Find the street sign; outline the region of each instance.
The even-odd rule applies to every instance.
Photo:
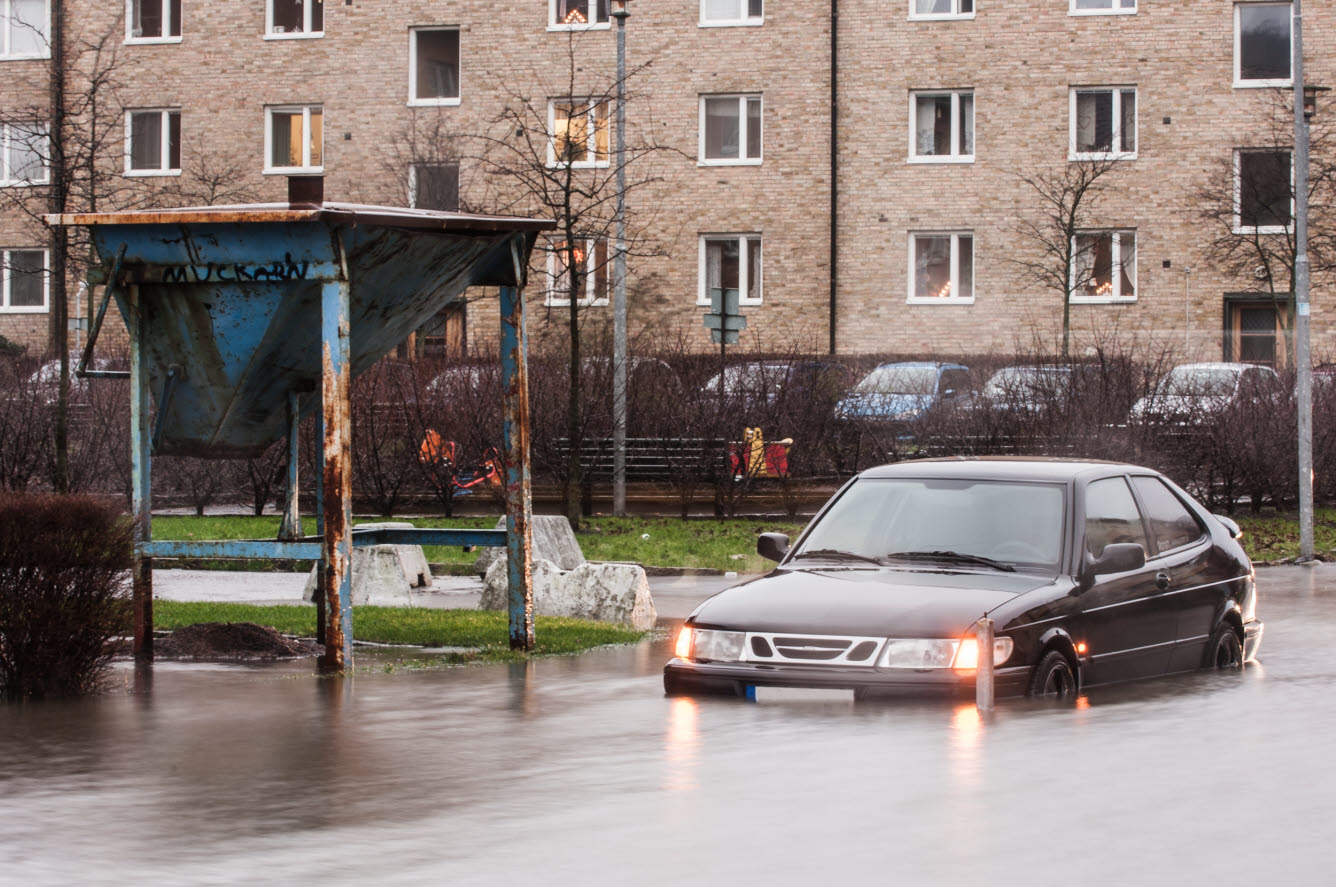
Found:
[[[740,343],[739,333],[735,331],[727,331],[711,330],[711,339],[714,344],[719,344],[736,345]]]

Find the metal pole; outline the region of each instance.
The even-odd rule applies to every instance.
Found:
[[[531,493],[527,367],[527,340],[522,289],[518,285],[522,280],[518,244],[512,244],[512,252],[517,286],[500,288],[501,350],[503,373],[503,428],[505,453],[508,605],[510,649],[531,651],[535,643],[533,620]]]
[[[136,525],[136,542],[141,543],[151,542],[151,446],[149,376],[145,351],[147,327],[139,286],[129,286],[127,292],[127,301],[131,316],[130,333],[130,402],[132,481],[132,511]],[[143,556],[136,545],[133,561],[132,603],[134,627],[133,651],[136,659],[147,662],[153,660],[153,619],[152,558]]]
[[[616,238],[614,264],[614,307],[613,402],[614,418],[613,441],[613,512],[615,516],[626,516],[625,472],[627,419],[627,360],[626,248],[625,199],[625,25],[629,13],[622,7],[617,22],[616,207]]]
[[[980,713],[992,712],[994,706],[994,663],[993,659],[994,637],[994,622],[985,616],[976,622],[976,635],[978,647],[978,660],[976,672],[976,707]]]
[[[1295,204],[1295,255],[1294,278],[1295,302],[1295,356],[1297,380],[1297,413],[1300,532],[1300,561],[1310,561],[1314,553],[1311,365],[1309,335],[1308,181],[1309,177],[1309,131],[1304,109],[1304,70],[1302,28],[1302,0],[1293,0],[1293,26],[1292,30],[1295,143],[1294,160]]]
[[[298,540],[302,535],[299,500],[299,436],[300,416],[299,395],[294,391],[290,391],[288,397],[288,409],[289,413],[287,482],[284,501],[284,511],[279,533],[279,540]]]
[[[325,649],[321,662],[323,669],[340,672],[353,667],[352,643],[353,637],[351,591],[352,556],[351,545],[351,434],[349,399],[350,389],[350,285],[346,278],[323,283],[321,304],[322,346],[322,402],[323,542],[320,584],[326,608]]]

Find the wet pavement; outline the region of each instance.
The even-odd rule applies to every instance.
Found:
[[[374,655],[359,653],[360,672],[352,680],[316,679],[309,663],[255,666],[157,664],[150,670],[120,669],[118,691],[92,700],[0,708],[0,884],[344,884],[810,884],[853,879],[892,884],[1247,884],[1331,884],[1326,854],[1336,780],[1327,761],[1336,729],[1331,638],[1336,631],[1336,566],[1259,570],[1260,614],[1267,624],[1261,663],[1235,674],[1195,674],[1093,691],[1072,707],[1007,701],[983,721],[971,706],[945,701],[854,704],[847,693],[763,691],[757,700],[669,700],[661,695],[660,668],[668,656],[669,631],[639,645],[517,664],[382,673]],[[684,577],[657,586],[666,629],[718,583]]]

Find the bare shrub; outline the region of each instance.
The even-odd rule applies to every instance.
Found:
[[[31,379],[41,362],[33,359],[18,357],[0,360],[0,490],[21,491],[28,489],[42,474],[52,459],[52,436],[51,409],[44,390]]]

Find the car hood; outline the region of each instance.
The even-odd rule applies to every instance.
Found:
[[[1215,395],[1192,396],[1184,395],[1153,395],[1137,400],[1130,411],[1133,418],[1140,418],[1150,415],[1188,416],[1213,413],[1224,409],[1229,403],[1230,397]]]
[[[848,418],[865,416],[889,418],[913,411],[927,410],[933,403],[934,395],[883,393],[874,393],[851,395],[837,403],[836,416]]]
[[[803,569],[777,569],[764,576],[721,592],[701,604],[689,618],[703,626],[737,630],[882,637],[958,637],[986,613],[1018,595],[1051,583],[1052,578],[1023,573],[922,571],[898,569]]]

